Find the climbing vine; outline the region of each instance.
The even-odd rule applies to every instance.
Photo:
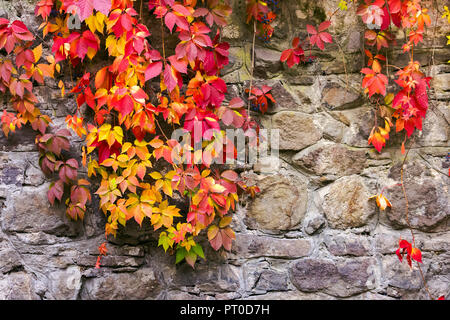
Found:
[[[7,54],[0,59],[0,91],[9,97],[15,113],[4,111],[1,117],[2,129],[6,136],[28,123],[37,131],[36,142],[40,155],[39,164],[46,175],[54,177],[47,194],[50,203],[65,202],[67,215],[74,220],[83,219],[92,196],[90,189],[91,182],[98,178],[100,185],[94,192],[100,199],[99,206],[106,217],[105,236],[116,236],[119,226],[125,227],[129,220],[135,220],[140,225],[147,219],[159,236],[158,246],[176,253],[176,264],[184,260],[194,268],[197,258],[206,258],[196,236],[204,232],[214,250],[224,249],[230,251],[235,234],[230,225],[236,205],[243,192],[254,196],[259,190],[257,186],[249,186],[239,173],[221,164],[237,158],[236,145],[224,135],[227,127],[242,129],[246,136],[257,137],[258,123],[250,117],[251,111],[265,113],[275,101],[269,86],[253,86],[256,41],[269,42],[274,32],[273,23],[277,17],[278,1],[247,0],[245,19],[252,32],[252,45],[249,87],[245,89],[246,96],[224,99],[228,91],[220,72],[229,62],[229,44],[220,39],[232,10],[227,0],[140,0],[41,0],[36,4],[35,15],[43,19],[40,28],[44,41],[51,41],[51,53],[44,57],[42,44],[35,45],[35,37],[22,22],[0,18],[0,46]],[[429,80],[414,57],[414,50],[423,40],[425,30],[432,22],[420,0],[367,0],[357,6],[355,12],[366,26],[365,37],[367,66],[362,69],[362,89],[375,110],[375,124],[367,140],[379,153],[385,146],[392,128],[405,134],[401,149],[405,154],[405,142],[417,130],[421,131],[428,107]],[[336,12],[349,10],[347,1],[340,0],[337,9],[318,25],[306,25],[306,38],[293,37],[291,47],[282,52],[280,58],[289,68],[316,60],[311,51],[315,47],[323,51],[334,39],[328,31]],[[40,111],[33,91],[35,83],[43,85],[46,78],[57,79],[62,96],[74,96],[77,110],[64,119],[69,129],[49,130],[51,119]],[[390,28],[400,28],[407,36],[402,48],[409,57],[407,66],[389,65],[387,49],[396,43]],[[416,261],[421,273],[422,254],[415,244],[411,226],[412,243],[400,238],[397,254],[401,262],[405,255],[409,265]],[[83,139],[81,162],[65,156],[70,148],[69,138],[74,133]],[[392,205],[382,192],[374,197],[381,211]],[[101,266],[101,257],[107,254],[106,243],[101,243],[96,268]],[[80,165],[86,168],[89,180],[77,177]],[[181,139],[190,143],[182,145],[171,134],[180,129]],[[103,63],[102,67],[92,70],[92,60]],[[395,72],[394,86],[389,84],[389,74]],[[402,167],[400,184],[406,198]],[[79,24],[68,23],[76,14]],[[169,47],[167,41],[176,41],[176,45]],[[72,81],[62,80],[69,73]],[[444,16],[450,18],[447,7]]]
[[[368,138],[368,144],[373,146],[379,152],[385,147],[391,128],[395,127],[396,133],[406,131],[400,151],[405,155],[401,169],[401,187],[406,201],[405,212],[405,218],[412,237],[411,243],[404,239],[400,239],[396,253],[401,263],[406,254],[407,264],[412,268],[412,261],[416,262],[427,294],[433,299],[428,287],[420,265],[422,261],[422,252],[416,247],[414,232],[410,224],[408,216],[408,202],[403,177],[406,158],[405,143],[407,139],[411,137],[415,130],[422,131],[422,122],[426,115],[429,105],[427,89],[430,85],[431,77],[426,76],[421,70],[420,63],[414,59],[414,48],[424,41],[425,28],[431,26],[431,20],[427,10],[419,0],[366,0],[358,5],[355,0],[351,3],[357,5],[356,12],[367,28],[364,34],[365,44],[370,48],[364,50],[367,59],[367,66],[360,71],[364,76],[362,82],[362,88],[370,103],[375,106],[375,124]],[[404,53],[409,55],[409,63],[405,66],[397,66],[389,64],[387,51],[389,47],[395,45],[396,41],[391,31],[391,27],[395,27],[403,31],[406,36],[406,40],[402,47]],[[324,43],[332,43],[332,36],[325,31],[331,24],[331,17],[326,21],[320,24],[317,29],[312,26],[307,25],[308,37],[310,46],[316,45],[319,49],[324,50]],[[302,41],[296,36],[292,42],[292,48],[285,50],[279,59],[287,64],[289,68],[312,57],[306,57],[302,47],[306,40]],[[373,196],[368,199],[375,198],[379,208],[383,211],[388,207],[393,207],[382,191],[377,195]],[[389,75],[394,71],[396,88],[389,93]],[[343,11],[348,11],[348,1],[341,0],[337,7]],[[447,7],[443,7],[445,11],[443,18],[450,18]],[[382,119],[382,124],[378,126],[378,117]],[[445,299],[441,295],[440,300]]]

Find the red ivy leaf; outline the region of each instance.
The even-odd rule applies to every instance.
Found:
[[[150,63],[147,68],[145,72],[145,81],[146,81],[153,78],[161,74],[163,63],[160,61],[155,61],[157,62]]]

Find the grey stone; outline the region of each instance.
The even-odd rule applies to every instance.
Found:
[[[177,267],[177,271],[172,280],[172,285],[178,288],[181,287],[192,287],[194,286],[199,290],[203,292],[211,292],[238,291],[241,286],[238,268],[228,264],[219,265],[214,263],[210,264],[197,263],[194,270],[193,268],[185,263]]]
[[[284,272],[278,272],[269,270],[262,271],[256,284],[255,289],[259,290],[270,291],[284,291],[288,290],[288,274]]]
[[[17,251],[4,241],[0,243],[0,274],[2,273],[6,273],[10,272],[15,269],[22,267],[22,262],[20,256]]]
[[[70,266],[64,270],[60,270],[54,271],[49,273],[49,277],[48,282],[50,286],[50,292],[53,299],[62,300],[73,300],[77,299],[78,294],[82,284],[81,278],[82,274],[79,266]]]
[[[279,146],[280,150],[300,150],[315,143],[322,137],[322,132],[319,127],[316,126],[313,121],[313,116],[304,113],[288,111],[282,111],[274,115],[272,119],[272,125],[274,129],[280,129],[280,141]]]
[[[292,159],[294,163],[317,175],[330,175],[331,178],[360,173],[363,169],[366,161],[365,155],[365,151],[359,150],[353,150],[343,145],[327,141],[319,141],[318,143],[303,150],[296,154]]]
[[[104,274],[100,277],[86,279],[81,292],[81,298],[84,299],[107,300],[138,300],[155,298],[160,292],[161,286],[160,282],[156,278],[154,270],[149,268],[144,268],[132,273],[108,273]]]
[[[307,195],[306,184],[294,177],[285,177],[278,175],[271,175],[263,178],[257,183],[261,191],[252,202],[250,209],[247,213],[247,224],[254,228],[259,228],[273,230],[286,230],[294,228],[300,223],[304,216],[306,211]]]
[[[33,277],[28,273],[20,271],[22,272],[14,272],[2,277],[0,275],[0,300],[37,300],[41,298],[34,292],[35,286],[34,288],[35,281]]]
[[[322,216],[317,216],[309,220],[305,223],[306,225],[304,229],[305,231],[308,235],[312,235],[313,234],[319,230],[325,225],[326,221]]]
[[[356,175],[351,175],[353,176],[344,177],[337,180],[323,191],[324,195],[323,200],[322,207],[330,227],[338,229],[344,229],[364,226],[368,222],[374,211],[373,203],[368,203],[369,194],[368,189],[364,181],[364,179]]]
[[[330,253],[336,256],[364,256],[369,254],[370,248],[370,243],[368,237],[358,235],[346,234],[334,234],[328,233],[325,238],[325,242],[326,246]]]
[[[305,292],[314,292],[321,291],[339,297],[345,297],[353,295],[357,293],[361,293],[368,290],[366,283],[369,278],[371,261],[368,259],[348,260],[336,263],[330,260],[311,258],[307,258],[296,261],[290,268],[291,280],[298,289]]]
[[[413,161],[405,165],[404,170],[404,183],[408,200],[409,198],[408,213],[409,222],[412,227],[424,231],[432,231],[449,230],[446,222],[450,216],[450,209],[448,190],[449,178],[431,169],[420,161]],[[408,225],[405,214],[405,208],[406,204],[401,187],[390,190],[389,196],[390,201],[394,204],[391,210],[386,211],[388,220],[395,226],[400,227],[405,227]],[[400,182],[400,165],[395,165],[390,170],[389,176],[393,179]]]
[[[332,261],[321,259],[305,258],[298,261],[293,264],[290,270],[292,283],[300,290],[307,292],[314,292],[331,287],[335,282],[339,280],[339,277],[336,266]]]
[[[361,103],[360,94],[350,91],[336,83],[331,83],[326,85],[323,91],[323,96],[322,101],[324,105],[328,108],[332,110],[338,110],[350,108],[357,106]]]
[[[276,257],[297,258],[309,255],[312,249],[310,240],[302,239],[282,239],[273,237],[252,235],[248,234],[237,234],[235,243],[234,244],[232,250],[236,257],[243,258],[250,258],[266,256],[267,257]]]
[[[3,229],[10,232],[36,232],[43,231],[52,234],[66,236],[73,236],[80,233],[80,222],[77,223],[69,220],[64,211],[64,208],[56,206],[51,206],[47,198],[47,192],[49,187],[49,183],[45,183],[38,187],[24,187],[19,190],[13,191],[8,197],[7,207],[4,209],[0,219]]]

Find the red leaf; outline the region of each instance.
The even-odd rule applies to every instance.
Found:
[[[244,102],[241,98],[237,97],[233,97],[229,103],[229,108],[234,109],[238,109],[244,106]]]
[[[111,0],[93,0],[93,6],[95,10],[99,11],[105,15],[108,16],[109,12],[111,8]]]
[[[317,31],[314,26],[310,25],[308,25],[306,26],[307,30],[308,33],[313,35],[317,34]]]
[[[166,14],[164,19],[165,23],[165,24],[169,29],[171,33],[176,21],[176,15],[170,12]]]
[[[55,198],[59,200],[61,200],[64,190],[63,180],[59,180],[55,183],[52,183],[47,194],[49,202],[53,205],[54,203]]]
[[[161,61],[157,61],[149,64],[145,72],[145,81],[146,81],[153,78],[157,76],[161,73],[163,64]]]
[[[325,21],[321,23],[318,28],[318,32],[320,33],[325,30],[331,25],[331,21]]]
[[[412,248],[411,253],[411,258],[416,261],[422,263],[422,255],[420,250],[416,248]]]
[[[134,104],[132,99],[129,95],[125,95],[123,98],[118,101],[118,105],[119,104],[116,108],[123,116],[130,114],[133,110],[134,108]]]
[[[223,243],[222,242],[222,234],[219,230],[214,238],[210,240],[210,243],[213,249],[217,251],[218,250],[219,250]]]
[[[235,171],[231,170],[227,170],[223,172],[222,172],[221,176],[226,179],[231,181],[234,182],[238,180],[239,176]]]

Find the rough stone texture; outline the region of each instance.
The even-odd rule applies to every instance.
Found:
[[[408,199],[413,199],[408,206],[409,211],[408,215],[411,226],[423,231],[430,231],[449,230],[448,221],[450,216],[449,189],[449,178],[428,167],[425,163],[418,160],[405,165],[405,169],[404,179],[406,192]],[[395,226],[406,226],[407,224],[403,209],[406,204],[401,187],[390,191],[390,199],[398,204],[387,213],[388,220]],[[389,175],[396,180],[399,180],[400,166],[393,166],[390,170]]]
[[[364,292],[368,290],[367,281],[371,275],[370,270],[371,260],[366,258],[362,259],[355,259],[336,262],[331,260],[323,259],[308,258],[299,260],[293,264],[290,270],[291,278],[293,283],[300,291],[309,292],[313,292],[322,291],[331,295],[339,297],[345,297]]]
[[[374,107],[362,96],[360,71],[366,61],[363,49],[364,26],[354,12],[336,12],[329,30],[334,40],[323,52],[312,50],[318,60],[289,69],[279,61],[280,52],[291,46],[292,35],[306,34],[306,24],[319,24],[328,12],[335,12],[338,1],[282,0],[275,24],[274,36],[268,44],[256,41],[255,85],[270,85],[276,102],[263,116],[253,111],[251,115],[264,129],[280,129],[280,161],[269,155],[243,173],[258,184],[262,191],[254,200],[245,198],[238,206],[232,225],[237,234],[231,253],[215,252],[203,236],[200,240],[207,259],[198,261],[194,270],[185,263],[174,265],[175,258],[157,246],[157,237],[148,224],[129,223],[127,229],[119,229],[117,237],[108,239],[108,255],[102,259],[102,269],[95,269],[99,245],[104,241],[105,216],[98,209],[98,197],[94,196],[84,221],[73,222],[66,218],[63,206],[50,206],[45,198],[50,181],[40,170],[34,132],[28,125],[7,138],[0,132],[0,299],[283,299],[428,299],[416,266],[411,270],[405,262],[400,263],[395,254],[400,238],[411,240],[404,212],[405,202],[400,184],[401,143],[404,136],[391,130],[391,138],[381,154],[368,145],[367,140],[374,122]],[[425,48],[415,48],[414,55],[428,75],[433,76],[429,110],[423,124],[423,131],[416,136],[404,168],[405,185],[409,207],[409,220],[415,231],[416,246],[423,252],[423,271],[432,295],[450,297],[449,167],[450,97],[448,58],[450,51],[445,35],[450,33],[450,25],[430,10],[431,22],[437,21],[436,39],[428,29]],[[244,25],[245,1],[233,1],[234,13],[231,24],[223,29],[222,39],[230,42],[230,63],[221,71],[228,86],[227,100],[242,94],[249,85],[251,57],[251,27]],[[35,87],[41,111],[53,118],[52,130],[65,126],[65,115],[76,110],[74,98],[61,99],[56,81],[48,81],[45,86]],[[0,17],[25,20],[36,35],[41,21],[33,15],[35,1],[7,1],[0,6]],[[380,213],[371,197],[383,190],[394,206]],[[391,51],[388,63],[404,67],[406,58],[399,46]],[[80,140],[73,136],[73,154],[79,156]],[[159,32],[152,32],[152,44],[160,43]],[[166,48],[172,48],[174,38],[168,37]],[[43,43],[45,53],[50,50],[51,41]],[[434,65],[430,65],[430,50],[433,50]],[[435,5],[441,9],[446,1],[440,0]],[[93,59],[92,70],[102,61]],[[82,74],[74,69],[74,79]],[[402,42],[405,34],[395,35]],[[6,104],[7,96],[2,105],[12,111]]]
[[[342,229],[361,227],[367,223],[370,217],[374,212],[373,207],[367,200],[369,196],[368,190],[365,184],[364,179],[359,176],[353,175],[352,176],[344,177],[339,179],[335,182],[322,190],[324,194],[322,205],[324,213],[328,221],[329,226],[333,228]]]
[[[340,177],[345,175],[358,174],[363,170],[366,160],[365,155],[365,151],[359,150],[353,150],[343,145],[334,143],[327,141],[321,141],[305,149],[295,155],[292,159],[293,163],[299,165],[317,175],[326,176],[333,176]]]
[[[144,299],[155,298],[159,291],[157,290],[160,285],[155,276],[154,271],[148,268],[144,268],[133,273],[129,273],[107,274],[103,277],[98,277],[86,280],[81,295],[81,299],[93,299],[108,300],[110,299],[125,300]]]
[[[317,142],[322,136],[322,131],[314,124],[312,116],[304,113],[287,111],[277,113],[273,116],[272,123],[273,129],[280,129],[280,142],[279,146],[280,150],[300,150]]]
[[[350,108],[358,105],[358,103],[361,103],[360,95],[356,93],[351,91],[347,91],[346,89],[339,85],[335,83],[327,84],[322,93],[323,97],[323,102],[328,109],[334,110]]]
[[[261,191],[252,203],[248,215],[248,225],[255,228],[278,230],[287,230],[296,227],[301,221],[305,214],[306,210],[307,196],[306,185],[299,180],[274,175],[266,177],[258,182]]]
[[[247,234],[241,234],[239,238],[236,241],[232,252],[235,253],[235,257],[240,258],[270,257],[291,258],[296,258],[306,256],[310,254],[312,246],[310,241],[305,239],[286,239],[274,238],[266,236],[262,236]]]

